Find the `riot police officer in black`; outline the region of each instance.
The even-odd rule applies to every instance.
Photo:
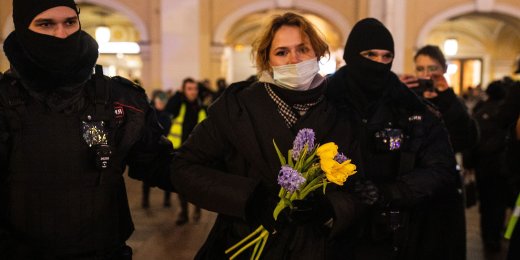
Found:
[[[4,42],[4,51],[10,62],[11,68],[0,81],[0,246],[0,259],[131,259],[131,249],[124,244],[133,231],[133,227],[122,174],[128,164],[130,176],[169,190],[173,189],[169,180],[169,164],[172,152],[171,145],[161,134],[162,130],[142,88],[123,78],[103,76],[100,66],[93,72],[98,55],[98,46],[95,40],[81,29],[77,7],[73,0],[13,0],[13,17],[15,29]]]
[[[353,223],[344,243],[344,252],[336,257],[342,259],[464,259],[464,241],[464,217],[460,191],[460,179],[455,168],[456,164],[447,131],[441,120],[440,114],[433,106],[422,101],[405,86],[391,70],[394,53],[394,45],[392,36],[382,23],[372,17],[360,21],[354,26],[348,38],[343,57],[347,64],[330,77],[328,89],[328,96],[351,123],[356,132],[358,144],[353,147],[360,147],[361,159],[357,162],[358,172],[347,185],[347,189],[365,206],[358,206],[355,211],[357,222]],[[455,229],[453,223],[444,223],[453,215],[457,216],[459,230]],[[444,201],[458,200],[456,207]]]

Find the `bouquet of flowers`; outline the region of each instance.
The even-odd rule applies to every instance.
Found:
[[[278,177],[278,183],[281,187],[279,194],[280,200],[274,210],[273,216],[276,221],[281,211],[287,207],[292,208],[292,200],[303,200],[308,194],[320,188],[325,192],[327,184],[331,182],[342,186],[349,176],[356,173],[356,166],[343,154],[338,152],[338,147],[335,143],[331,142],[321,145],[315,145],[315,132],[311,129],[306,128],[299,131],[293,143],[293,148],[288,151],[287,160],[282,154],[273,139],[274,146],[277,152],[281,165]],[[251,259],[259,259],[269,236],[269,232],[261,225],[255,231],[225,251],[226,254],[231,254],[230,260],[235,258],[249,248],[254,246]]]

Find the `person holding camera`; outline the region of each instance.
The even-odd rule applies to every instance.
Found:
[[[101,66],[95,66],[98,56],[98,46],[95,40],[81,28],[78,8],[73,0],[13,0],[13,18],[15,29],[5,40],[3,47],[12,69],[0,79],[0,259],[132,259],[132,250],[125,243],[134,230],[128,203],[123,173],[127,165],[131,177],[148,181],[151,185],[173,190],[169,177],[173,151],[171,143],[164,137],[154,111],[149,105],[144,89],[123,78],[103,76]]]
[[[445,124],[448,130],[453,148],[456,152],[462,152],[474,146],[478,141],[478,131],[476,122],[471,117],[466,107],[459,99],[451,87],[450,88],[446,79],[443,75],[447,70],[447,63],[443,53],[438,46],[430,45],[426,45],[418,50],[414,57],[415,69],[415,76],[406,74],[400,76],[401,81],[404,83],[418,95],[423,97],[434,104],[441,113]]]
[[[329,80],[327,97],[333,101],[339,112],[347,118],[354,129],[361,155],[361,161],[357,164],[358,172],[347,185],[347,190],[367,207],[365,211],[359,211],[358,222],[354,223],[344,239],[344,251],[335,259],[465,259],[465,242],[464,219],[462,203],[458,209],[444,202],[455,199],[462,200],[459,193],[460,179],[456,171],[456,162],[446,129],[442,122],[439,112],[431,105],[419,98],[399,80],[398,76],[391,71],[394,54],[394,44],[392,35],[380,21],[372,18],[367,18],[358,22],[353,28],[347,40],[343,57],[347,65],[339,69]],[[455,224],[450,215],[456,215],[458,218]]]

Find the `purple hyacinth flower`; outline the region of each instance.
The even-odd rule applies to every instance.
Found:
[[[291,193],[299,189],[301,185],[305,182],[305,179],[299,172],[288,166],[282,166],[278,176],[278,184],[285,189]]]
[[[292,159],[296,160],[298,159],[306,144],[307,144],[308,148],[308,151],[314,149],[315,135],[314,131],[313,130],[308,128],[300,129],[293,143]]]
[[[334,158],[335,161],[341,164],[342,163],[348,160],[348,158],[342,153],[338,153]]]

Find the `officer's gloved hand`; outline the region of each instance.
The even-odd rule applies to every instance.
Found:
[[[407,185],[400,181],[394,181],[392,182],[386,183],[378,185],[379,193],[379,198],[378,203],[387,207],[400,208],[409,206],[411,203],[411,192]]]
[[[260,182],[250,196],[246,206],[246,220],[251,224],[256,226],[261,225],[272,234],[275,233],[284,227],[288,221],[289,213],[287,209],[281,211],[276,221],[273,216],[273,211],[280,199],[277,195],[277,192],[271,189],[266,185]]]
[[[333,219],[334,215],[334,211],[332,206],[330,202],[324,195],[321,191],[318,191],[308,195],[307,197],[302,200],[296,200],[292,201],[293,207],[290,212],[290,216],[289,220],[294,223],[301,225],[311,223],[320,224],[324,224]]]
[[[361,180],[355,182],[352,191],[359,200],[361,202],[367,205],[372,205],[376,203],[380,198],[380,193],[378,188],[372,181],[368,180]]]
[[[353,192],[358,199],[363,203],[370,205],[375,205],[383,207],[395,206],[399,207],[404,205],[408,203],[408,199],[409,190],[405,184],[399,181],[396,181],[377,185],[369,180],[364,180],[354,183]]]

